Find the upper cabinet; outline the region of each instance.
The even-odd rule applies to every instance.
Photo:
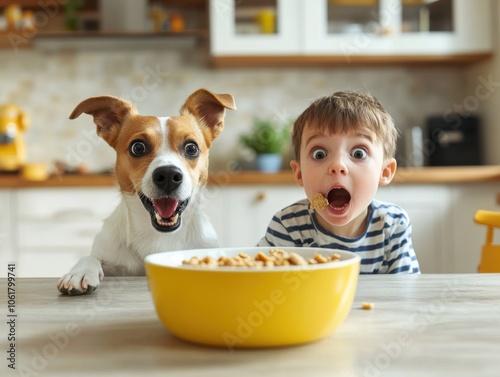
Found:
[[[357,62],[473,62],[490,56],[492,49],[491,25],[492,7],[490,0],[475,2],[468,0],[258,0],[252,1],[230,0],[210,0],[211,51],[215,64],[221,65],[234,63],[255,62],[252,56],[259,56],[259,61],[276,62],[346,63]]]
[[[285,55],[296,54],[301,48],[302,29],[298,23],[302,16],[300,12],[303,5],[303,0],[256,0],[252,1],[230,0],[210,0],[210,23],[211,53],[216,56],[221,55]]]

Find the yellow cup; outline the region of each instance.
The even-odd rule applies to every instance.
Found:
[[[48,172],[47,165],[43,163],[30,163],[23,166],[22,171],[22,175],[25,180],[32,181],[44,181],[48,179]]]
[[[256,16],[256,21],[259,25],[260,28],[260,32],[264,34],[271,34],[275,33],[275,11],[271,9],[267,10],[264,10],[259,12]]]

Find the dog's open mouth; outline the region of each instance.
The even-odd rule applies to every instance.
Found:
[[[151,199],[146,196],[140,191],[139,196],[144,206],[148,211],[150,213],[152,225],[159,231],[164,232],[168,232],[173,231],[179,228],[181,224],[181,215],[188,203],[189,199],[180,202],[179,200],[170,197],[166,197]]]
[[[347,207],[351,199],[351,196],[349,192],[343,188],[338,187],[340,188],[335,188],[329,191],[328,196],[328,201],[331,208],[335,210],[342,210]]]

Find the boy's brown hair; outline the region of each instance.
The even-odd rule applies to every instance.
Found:
[[[398,131],[394,124],[393,119],[387,111],[375,97],[355,92],[345,91],[340,92],[336,92],[331,95],[322,97],[314,101],[297,119],[294,124],[292,138],[292,142],[294,149],[296,161],[300,161],[300,150],[303,132],[306,127],[315,129],[319,132],[327,131],[333,134],[342,134],[351,131],[368,129],[374,133],[378,141],[382,143],[384,152],[384,159],[388,159],[395,156]]]

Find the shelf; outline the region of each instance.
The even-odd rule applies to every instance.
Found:
[[[208,30],[203,30],[187,30],[180,32],[171,32],[167,31],[163,32],[112,32],[90,31],[46,31],[38,33],[34,38],[108,38],[159,38],[182,37],[192,37],[190,36],[206,38],[208,37]]]
[[[391,184],[399,185],[412,184],[438,184],[473,183],[500,182],[500,166],[486,166],[425,167],[421,168],[402,167],[397,169],[396,174]],[[116,186],[116,181],[113,175],[105,174],[74,175],[52,176],[44,182],[25,181],[19,174],[10,174],[0,174],[0,189],[48,187],[109,187]],[[214,186],[239,185],[297,185],[291,170],[285,170],[280,172],[271,174],[254,171],[210,171],[208,184]]]
[[[211,61],[214,68],[266,67],[314,67],[323,66],[327,67],[332,66],[370,66],[377,65],[381,66],[400,65],[437,65],[441,64],[454,65],[465,65],[483,61],[490,59],[494,55],[490,53],[484,53],[482,54],[446,55],[418,55],[376,56],[372,55],[368,56],[351,56],[348,61],[344,56],[319,56],[313,55],[309,56],[303,55],[277,56],[222,56],[212,57]]]

